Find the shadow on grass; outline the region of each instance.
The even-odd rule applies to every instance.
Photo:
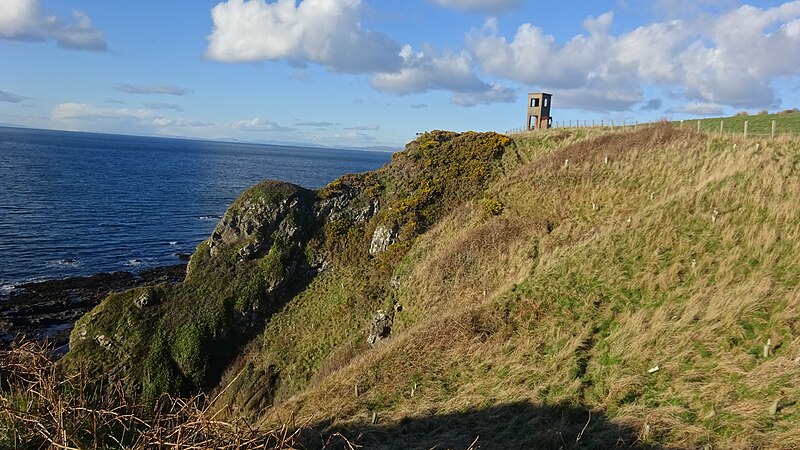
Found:
[[[602,412],[592,411],[580,407],[535,405],[527,402],[517,402],[458,413],[407,418],[393,424],[381,424],[379,414],[377,424],[360,424],[331,427],[321,423],[313,429],[323,430],[322,434],[305,440],[305,448],[318,449],[327,443],[326,449],[348,449],[347,443],[335,434],[340,433],[353,443],[367,449],[467,449],[471,446],[475,449],[596,449],[619,448],[654,449],[660,448],[640,442],[635,429],[610,422]]]

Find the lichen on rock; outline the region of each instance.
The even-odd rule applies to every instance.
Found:
[[[236,254],[240,260],[256,259],[270,250],[275,238],[291,241],[299,231],[298,219],[311,213],[309,201],[304,202],[301,194],[308,192],[299,187],[286,183],[267,181],[255,186],[249,190],[229,209],[215,228],[208,241],[209,255],[218,256],[225,248],[237,247]]]
[[[395,229],[380,225],[374,231],[370,245],[369,252],[370,256],[375,256],[386,251],[390,245],[396,242],[397,236],[397,232]]]

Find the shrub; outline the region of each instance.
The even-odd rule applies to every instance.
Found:
[[[485,217],[497,216],[501,214],[504,210],[505,205],[500,201],[496,199],[490,198],[485,199],[481,200],[481,208]]]
[[[0,419],[0,448],[168,448],[177,450],[203,448],[272,449],[299,449],[298,437],[303,430],[288,425],[276,430],[261,429],[240,420],[233,423],[225,422],[202,394],[188,399],[160,397],[172,377],[167,372],[175,370],[163,335],[154,340],[153,356],[145,362],[154,373],[153,386],[144,385],[145,392],[156,396],[154,408],[149,409],[120,395],[98,395],[97,386],[84,369],[69,377],[58,369],[53,358],[53,347],[42,344],[23,340],[10,350],[0,350]]]

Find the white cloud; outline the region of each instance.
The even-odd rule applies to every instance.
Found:
[[[352,143],[370,143],[376,141],[375,137],[362,132],[354,131],[349,131],[349,132],[341,134],[334,135],[334,139],[335,138],[346,141]]]
[[[210,59],[223,62],[250,62],[264,60],[284,60],[297,64],[308,62],[317,63],[337,72],[361,73],[379,70],[392,70],[399,67],[400,61],[398,54],[400,46],[385,34],[364,30],[359,23],[359,11],[362,0],[303,0],[298,3],[294,0],[278,0],[272,4],[261,0],[230,0],[215,6],[212,10],[213,30],[208,39],[207,55]]]
[[[770,82],[777,77],[796,77],[800,75],[800,1],[793,1],[774,8],[761,9],[746,5],[722,15],[706,33],[713,45],[709,46],[698,40],[679,56],[684,64],[685,74],[683,82],[689,98],[699,101],[745,107],[774,107],[780,102]]]
[[[184,88],[175,86],[165,85],[144,86],[138,85],[123,84],[115,87],[116,90],[130,94],[142,94],[167,95],[182,96],[193,92],[194,91]]]
[[[259,118],[253,118],[255,119],[238,121],[231,124],[231,127],[238,130],[247,131],[271,132],[286,131],[291,131],[291,128],[281,126],[274,122]]]
[[[107,45],[103,33],[93,26],[89,17],[82,12],[78,11],[73,11],[73,23],[67,23],[55,15],[48,15],[42,10],[41,0],[3,0],[0,4],[0,38],[24,41],[38,41],[55,40],[60,47],[77,50],[106,51]]]
[[[119,109],[98,107],[90,104],[82,103],[63,103],[56,106],[52,113],[53,120],[90,120],[107,119],[111,120],[132,119],[150,119],[153,115],[151,111],[143,109],[137,109],[121,108]]]
[[[438,90],[450,91],[454,93],[451,102],[463,106],[473,106],[477,104],[511,100],[512,91],[499,85],[484,82],[475,74],[471,57],[466,53],[438,52],[429,47],[420,52],[416,52],[409,46],[404,46],[401,55],[403,59],[403,67],[398,71],[373,74],[370,81],[372,86],[379,91],[402,95]]]
[[[297,126],[310,127],[325,128],[330,127],[336,125],[335,123],[324,121],[312,121],[308,122],[300,122],[295,125]]]
[[[517,98],[517,94],[514,90],[498,85],[493,84],[489,89],[474,93],[454,93],[451,99],[451,103],[461,106],[471,107],[481,104],[489,104],[501,102],[507,103],[514,102]]]
[[[206,122],[183,119],[164,118],[162,117],[154,119],[152,123],[157,126],[162,127],[176,127],[183,128],[188,127],[192,128],[197,127],[205,127],[212,126],[215,124]]]
[[[435,3],[443,7],[461,10],[471,10],[489,12],[498,12],[514,8],[520,5],[520,0],[431,0]]]
[[[186,119],[165,117],[158,115],[151,109],[114,108],[104,107],[83,103],[63,103],[56,106],[51,114],[51,118],[58,121],[117,121],[144,126],[154,126],[163,128],[167,127],[174,128],[201,127],[213,126],[215,124],[199,121]]]
[[[719,115],[723,114],[724,108],[723,106],[711,103],[706,103],[694,102],[688,104],[682,108],[675,111],[678,112],[687,114],[704,116]]]
[[[379,131],[380,129],[380,125],[373,124],[371,125],[365,125],[359,126],[347,127],[343,128],[346,130],[363,131]]]
[[[642,95],[633,76],[635,69],[625,67],[623,63],[614,57],[614,39],[607,33],[613,19],[613,14],[607,13],[596,18],[590,17],[583,22],[588,33],[575,36],[561,47],[557,45],[554,37],[547,35],[539,28],[527,23],[520,26],[511,42],[498,34],[497,21],[493,19],[488,20],[482,30],[474,30],[468,34],[467,39],[476,59],[485,72],[532,86],[542,86],[545,90],[558,92],[558,106],[594,110],[623,110],[642,100]]]
[[[28,39],[33,40],[42,38],[36,31],[41,26],[44,17],[41,8],[40,2],[33,0],[4,0],[0,5],[0,36],[10,39]]]
[[[479,92],[486,89],[487,85],[474,74],[471,61],[468,55],[449,52],[437,53],[431,49],[421,52],[416,52],[409,46],[405,46],[401,53],[403,60],[403,68],[396,72],[386,72],[375,74],[371,79],[372,86],[378,90],[402,95],[438,89],[452,90],[458,92]]]
[[[607,13],[595,18],[590,16],[584,23],[585,33],[576,35],[564,44],[558,44],[555,38],[530,23],[521,25],[512,39],[508,40],[499,33],[496,19],[489,19],[482,29],[469,32],[467,40],[475,59],[485,73],[556,92],[559,105],[583,109],[626,110],[643,101],[642,88],[646,86],[680,87],[683,98],[698,105],[723,105],[735,107],[770,107],[780,102],[771,83],[778,78],[796,79],[800,73],[800,1],[790,1],[774,8],[740,7],[726,12],[715,18],[694,21],[674,20],[645,25],[617,36],[610,32],[613,14]]]
[[[0,90],[0,102],[21,103],[26,98],[14,93],[4,90]]]
[[[155,110],[173,110],[177,112],[182,112],[185,110],[179,105],[170,103],[156,102],[150,102],[142,104],[146,107]]]
[[[402,46],[385,34],[366,30],[361,27],[359,17],[362,4],[361,0],[281,0],[271,3],[261,0],[229,0],[214,7],[212,11],[213,30],[208,39],[207,57],[220,62],[249,62],[265,60],[283,60],[296,67],[309,63],[319,64],[334,72],[371,74],[370,83],[376,90],[397,95],[420,93],[432,90],[442,90],[471,95],[474,99],[464,96],[454,97],[453,103],[466,105],[487,102],[499,96],[494,86],[483,81],[473,72],[474,65],[469,54],[435,50],[431,48],[416,53],[409,45]],[[489,6],[509,5],[516,2],[507,0],[452,3],[451,6],[471,4]],[[305,79],[306,73],[302,71],[292,78]]]

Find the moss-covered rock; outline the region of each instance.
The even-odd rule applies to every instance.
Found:
[[[257,185],[247,191],[230,207],[208,240],[200,245],[191,259],[184,283],[130,291],[112,295],[79,321],[71,337],[70,350],[63,363],[68,366],[88,363],[96,372],[123,382],[131,395],[142,395],[150,402],[163,392],[186,393],[209,387],[219,379],[220,374],[244,343],[263,327],[264,319],[284,304],[286,288],[290,283],[303,284],[297,269],[304,265],[304,247],[314,223],[314,192],[286,183],[269,181]],[[149,301],[140,301],[145,295]]]

